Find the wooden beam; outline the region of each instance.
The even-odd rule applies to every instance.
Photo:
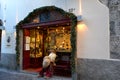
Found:
[[[71,20],[69,19],[66,19],[64,20],[51,21],[47,22],[35,23],[31,23],[25,24],[21,27],[24,28],[37,28],[38,26],[40,27],[49,26],[56,25],[60,26],[58,25],[63,25],[71,22]]]

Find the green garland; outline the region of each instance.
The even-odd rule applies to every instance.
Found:
[[[72,48],[71,57],[71,63],[72,73],[76,72],[75,67],[76,63],[75,65],[76,51],[76,32],[77,18],[74,14],[66,12],[63,10],[54,6],[44,6],[46,7],[41,7],[36,9],[32,12],[29,13],[27,17],[23,18],[25,19],[21,21],[16,25],[16,34],[17,32],[16,41],[16,52],[17,58],[16,56],[18,67],[19,65],[20,57],[19,44],[20,44],[19,37],[20,37],[19,34],[20,29],[23,24],[30,23],[33,19],[33,18],[37,17],[40,13],[47,11],[53,11],[53,10],[58,12],[65,16],[68,16],[71,20],[72,21],[71,24],[71,44]]]

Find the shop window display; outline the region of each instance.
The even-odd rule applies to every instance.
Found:
[[[38,31],[40,30],[32,29],[34,30],[30,30],[30,57],[34,58],[37,57],[35,58],[42,57],[43,53],[42,52],[42,32]]]
[[[27,36],[25,36],[26,43],[25,44],[25,50],[28,51],[29,51],[30,61],[30,66],[33,67],[37,67],[42,66],[42,63],[43,57],[49,55],[50,52],[48,52],[52,49],[56,50],[56,52],[71,52],[70,34],[70,26],[59,26],[55,27],[54,26],[50,27],[40,27],[32,29],[25,29],[27,32]]]
[[[46,45],[48,45],[47,48],[47,49],[51,49],[52,48],[56,50],[56,51],[60,51],[69,52],[71,51],[70,36],[70,30],[69,26],[66,26],[64,27],[50,28],[48,29],[48,33],[46,39],[46,40],[48,44]]]

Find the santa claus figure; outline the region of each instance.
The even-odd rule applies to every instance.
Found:
[[[41,72],[40,70],[40,76],[41,76],[44,77],[42,76],[48,77],[46,78],[52,77],[54,69],[53,68],[56,64],[55,65],[55,61],[57,54],[56,56],[55,50],[50,50],[50,54],[49,55],[44,57],[43,60],[43,65],[42,63],[43,68]]]
[[[55,50],[51,50],[50,55],[49,53],[50,63],[50,72],[52,77],[54,71],[54,67],[56,64],[55,65],[55,60],[57,56],[55,52]]]

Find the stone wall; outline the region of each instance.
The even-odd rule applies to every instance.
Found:
[[[110,11],[110,46],[111,58],[118,59],[120,59],[120,0],[110,0],[108,7],[109,7]]]
[[[110,16],[109,14],[110,18],[110,58],[116,59],[120,59],[120,0],[100,0],[100,2],[106,5],[107,7],[108,5]]]
[[[16,55],[14,54],[1,54],[0,67],[9,69],[14,70],[18,69],[17,68],[16,59]]]
[[[99,0],[101,3],[107,6],[108,6],[108,0]]]
[[[120,78],[120,67],[119,69],[120,65],[120,62],[119,61],[107,60],[93,59],[78,59],[78,63],[77,67],[78,71],[77,74],[78,72],[78,79],[76,80],[119,80]]]

